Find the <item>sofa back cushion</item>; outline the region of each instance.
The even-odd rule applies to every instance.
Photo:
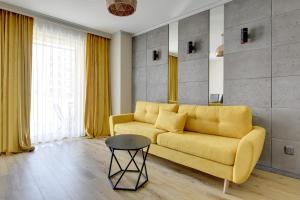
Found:
[[[180,105],[178,113],[187,113],[188,115],[185,126],[185,130],[188,131],[217,135],[228,137],[237,138],[241,138],[252,130],[252,116],[251,109],[246,106],[207,106],[185,105]]]
[[[160,109],[172,112],[177,112],[178,110],[178,105],[176,104],[166,104],[160,103],[148,102],[138,101],[137,103],[136,101],[136,106],[134,116],[134,120],[137,121],[148,123],[155,124],[157,118],[159,113],[159,109]]]

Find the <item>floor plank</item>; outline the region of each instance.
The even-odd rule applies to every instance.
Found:
[[[264,199],[293,200],[300,200],[300,180],[295,179],[259,170],[255,170],[247,182],[241,185],[231,184],[226,195],[222,193],[223,180],[170,162],[151,155],[147,158],[147,167],[149,178],[149,182],[142,188],[136,192],[116,191],[112,190],[111,186],[107,178],[108,169],[110,158],[110,152],[104,143],[104,139],[69,139],[63,141],[37,145],[35,151],[31,153],[25,153],[7,156],[0,156],[0,200],[12,200],[16,199],[29,200],[103,200],[111,199],[116,200],[133,200],[138,199],[165,200],[172,200],[176,199],[185,200],[203,199],[214,200]],[[118,152],[117,156],[124,165],[130,156],[124,152]],[[134,181],[132,176],[127,176],[127,181]],[[137,161],[141,162],[141,155],[140,154]]]

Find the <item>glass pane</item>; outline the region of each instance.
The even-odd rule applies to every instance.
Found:
[[[209,68],[209,105],[220,105],[223,103],[224,71],[224,35],[224,5],[217,7],[210,10],[210,45]]]
[[[169,77],[168,98],[169,103],[177,103],[178,93],[178,22],[174,22],[170,24],[169,25]]]

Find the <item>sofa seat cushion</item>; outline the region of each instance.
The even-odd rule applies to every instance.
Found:
[[[233,165],[234,163],[237,149],[240,139],[224,137],[220,136],[206,134],[202,134],[193,132],[185,132],[182,134],[178,134],[169,132],[167,133],[163,133],[157,136],[157,144],[171,149],[186,153],[217,162],[227,165]]]
[[[151,142],[155,144],[157,140],[157,136],[158,134],[166,132],[166,131],[155,128],[156,127],[152,124],[145,123],[141,122],[134,121],[132,122],[116,124],[114,127],[114,131],[116,135],[123,134],[132,134],[141,135],[147,137],[151,140]]]

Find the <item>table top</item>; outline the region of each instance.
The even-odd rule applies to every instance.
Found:
[[[105,142],[108,147],[118,150],[136,150],[144,148],[150,145],[151,144],[151,140],[148,138],[144,136],[139,135],[127,134],[123,134],[121,135],[113,136],[107,139],[106,140]]]

